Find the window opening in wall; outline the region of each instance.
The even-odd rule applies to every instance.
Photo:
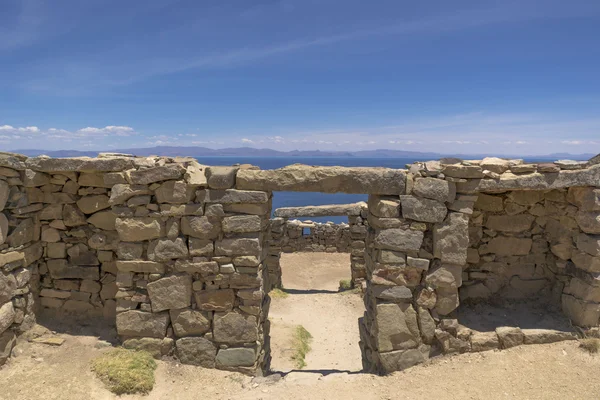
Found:
[[[310,236],[311,234],[311,228],[307,227],[303,227],[305,228],[302,228],[302,235],[305,236]]]

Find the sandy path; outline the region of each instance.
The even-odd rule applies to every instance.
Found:
[[[348,279],[350,275],[349,256],[344,254],[316,253],[306,254],[284,254],[281,261],[283,286],[291,294],[286,298],[273,298],[269,315],[271,323],[272,371],[288,371],[296,368],[290,359],[291,353],[289,341],[295,326],[301,325],[310,332],[313,337],[311,344],[311,351],[307,354],[305,370],[313,370],[326,371],[331,370],[358,371],[362,369],[361,356],[359,346],[358,318],[364,314],[364,307],[361,296],[355,293],[337,293],[340,279]]]

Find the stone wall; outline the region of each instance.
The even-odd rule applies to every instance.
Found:
[[[596,331],[600,317],[600,235],[600,160],[588,163],[562,162],[543,164],[526,164],[521,160],[505,160],[489,158],[479,161],[443,160],[439,162],[418,163],[410,166],[406,194],[398,196],[369,196],[369,230],[366,255],[367,275],[366,312],[360,323],[364,368],[369,371],[383,373],[406,368],[424,361],[433,354],[489,350],[517,345],[572,339],[571,333],[514,327],[498,327],[495,332],[477,332],[457,324],[456,312],[461,300],[478,300],[493,296],[510,299],[544,295],[562,306],[563,313],[583,332]]]
[[[51,159],[46,157],[31,158],[5,153],[0,155],[0,362],[7,360],[17,335],[34,324],[36,308],[65,315],[104,316],[107,324],[115,324],[125,347],[147,349],[157,356],[173,353],[184,363],[254,373],[267,371],[269,364],[268,288],[277,284],[269,273],[270,247],[276,249],[288,222],[269,222],[272,191],[369,193],[368,215],[350,218],[350,237],[356,242],[351,226],[366,237],[364,250],[352,247],[365,258],[365,315],[360,322],[364,370],[383,374],[422,362],[433,354],[481,350],[572,338],[558,333],[502,327],[494,332],[476,332],[459,326],[455,313],[461,301],[489,297],[552,296],[581,332],[597,331],[600,315],[600,156],[586,162],[527,164],[520,160],[484,159],[476,162],[451,159],[414,164],[405,169],[290,166],[279,170],[261,171],[254,167],[204,167],[192,159],[101,154],[98,158]]]

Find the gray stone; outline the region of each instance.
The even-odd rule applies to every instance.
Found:
[[[15,311],[13,305],[13,303],[9,301],[9,302],[1,306],[0,307],[0,334],[4,333],[13,323],[15,320]]]
[[[185,272],[189,274],[193,274],[198,273],[204,276],[213,275],[219,273],[219,266],[217,262],[213,261],[202,261],[196,262],[185,260],[177,260],[175,264],[174,269],[179,272]]]
[[[383,352],[395,350],[402,350],[417,347],[420,342],[420,333],[417,320],[417,314],[410,304],[399,303],[401,304],[378,304],[376,311],[377,337],[378,351]]]
[[[423,199],[409,195],[401,195],[400,199],[402,206],[402,217],[418,221],[434,223],[443,221],[447,213],[447,207],[442,203],[438,201],[429,199]]]
[[[520,328],[516,327],[498,327],[495,331],[498,337],[501,347],[505,349],[517,346],[523,344],[524,340],[524,335]]]
[[[416,349],[401,350],[388,352],[379,354],[381,365],[385,373],[391,373],[391,372],[404,370],[411,367],[424,362],[429,358],[430,346],[422,345]]]
[[[403,252],[410,251],[418,251],[421,247],[424,236],[423,232],[411,230],[397,229],[385,229],[376,233],[373,243],[376,248],[399,251]]]
[[[415,180],[412,192],[413,195],[443,202],[452,201],[454,197],[454,191],[450,189],[450,182],[435,178],[420,178]]]
[[[7,202],[9,194],[10,189],[8,184],[4,181],[0,179],[0,211],[4,210],[4,208]]]
[[[340,192],[344,193],[377,194],[404,194],[406,185],[406,172],[402,170],[379,168],[351,167],[316,167],[296,164],[275,170],[238,170],[236,184],[237,189],[252,190],[320,192],[329,193]]]
[[[540,344],[553,343],[561,341],[572,340],[576,340],[577,336],[572,332],[568,332],[549,329],[523,329],[522,331],[524,335],[524,344]]]
[[[600,189],[591,187],[570,187],[568,190],[567,201],[577,206],[580,210],[585,211],[600,211]]]
[[[133,339],[128,339],[123,342],[122,346],[127,349],[139,351],[145,351],[150,353],[154,358],[159,359],[163,356],[168,355],[172,351],[173,345],[173,339],[169,338],[160,339],[158,338],[131,338]]]
[[[155,190],[155,195],[158,203],[170,203],[179,204],[191,202],[195,196],[196,187],[189,185],[182,181],[168,181],[163,183],[160,187]]]
[[[211,325],[209,320],[206,318],[205,313],[187,308],[185,309],[172,309],[169,311],[172,325],[175,333],[178,337],[193,336],[197,336],[202,335],[210,330]]]
[[[70,204],[65,204],[63,210],[63,219],[65,226],[70,227],[74,227],[78,226],[87,225],[86,217],[81,210],[77,207]]]
[[[178,274],[162,278],[158,280],[148,283],[147,288],[152,307],[154,313],[165,310],[185,308],[191,306],[192,288],[192,277],[187,274]]]
[[[433,239],[434,257],[439,258],[442,262],[446,263],[462,265],[466,264],[467,258],[467,249],[469,245],[468,223],[469,219],[468,215],[460,213],[449,213],[445,221],[434,226],[433,233]]]
[[[133,163],[131,158],[122,157],[102,158],[79,157],[67,158],[49,158],[45,156],[28,158],[25,163],[28,168],[38,171],[65,173],[63,172],[82,172],[86,171],[95,172],[103,172],[122,171],[133,167]]]
[[[493,332],[474,332],[471,337],[471,348],[473,352],[478,352],[492,350],[500,348],[500,343],[497,335],[495,331]]]
[[[217,368],[221,368],[250,367],[254,366],[256,361],[256,357],[255,350],[251,348],[229,348],[227,349],[220,349],[217,355],[216,360],[216,364]]]
[[[413,300],[412,292],[409,287],[403,286],[388,286],[372,285],[372,292],[375,297],[379,299],[396,303],[403,302],[409,302]]]
[[[229,189],[234,188],[236,179],[236,174],[239,168],[239,167],[211,166],[206,169],[206,175],[208,183],[209,188],[214,189]]]
[[[115,184],[111,189],[111,195],[109,200],[109,204],[114,205],[122,204],[134,196],[149,195],[153,193],[146,185]]]
[[[164,222],[154,218],[146,217],[140,218],[117,218],[115,225],[117,232],[121,241],[136,242],[149,240],[159,238],[165,230]]]
[[[597,212],[585,212],[581,211],[577,213],[576,219],[579,226],[583,232],[590,234],[600,234],[600,212],[596,211]]]
[[[235,238],[231,239],[224,239],[216,241],[215,246],[215,251],[216,255],[225,256],[241,256],[246,255],[253,256],[259,256],[261,249],[259,239],[249,238]]]
[[[19,223],[16,227],[7,238],[8,244],[12,247],[18,247],[30,242],[34,240],[34,235],[35,231],[33,219],[29,218]]]
[[[232,310],[235,300],[235,296],[233,290],[229,289],[222,289],[220,290],[207,290],[194,292],[196,303],[200,310],[209,311],[215,311],[219,312]]]
[[[422,338],[425,343],[430,344],[433,342],[435,335],[436,324],[428,309],[423,307],[417,307],[419,322],[419,326]]]
[[[185,240],[180,237],[173,240],[169,239],[159,239],[151,241],[148,246],[148,258],[153,261],[167,261],[172,259],[185,258],[189,255],[187,246]]]
[[[26,169],[24,173],[23,185],[26,187],[39,187],[50,183],[50,176],[42,172],[34,171],[30,169]]]
[[[169,316],[168,312],[154,313],[132,310],[118,313],[116,319],[116,325],[118,334],[122,336],[139,337],[145,337],[164,338],[166,334],[169,323]]]
[[[176,353],[181,363],[199,366],[206,368],[214,368],[217,349],[213,343],[204,337],[187,337],[176,340]]]
[[[378,217],[385,218],[398,218],[400,215],[400,202],[398,196],[386,196],[370,195],[368,199],[368,208],[370,213]]]
[[[214,252],[214,242],[210,240],[195,238],[191,237],[188,239],[189,251],[190,255],[195,256],[211,256]]]
[[[230,205],[242,203],[247,205],[252,204],[268,203],[269,199],[268,193],[261,191],[227,189],[225,190],[208,190],[205,201],[208,203],[219,203],[225,205]],[[238,212],[237,210],[232,212]]]
[[[596,236],[588,235],[581,233],[577,238],[576,243],[579,250],[583,251],[591,256],[600,257],[600,235]]]
[[[285,207],[279,208],[274,211],[274,216],[287,218],[308,217],[331,216],[358,216],[363,208],[367,207],[366,202],[357,202],[359,203],[347,204],[339,204],[315,206],[293,207]]]
[[[124,261],[118,260],[116,262],[117,270],[121,272],[147,273],[154,274],[161,274],[165,272],[165,268],[164,264],[158,262],[150,261],[138,260]]]
[[[523,232],[530,229],[535,218],[533,215],[525,214],[520,214],[518,215],[492,215],[488,216],[485,226],[489,229],[502,232],[510,232],[514,233]]]
[[[572,323],[578,326],[589,327],[597,326],[600,319],[600,304],[587,302],[576,298],[570,295],[564,294],[562,296],[562,307],[563,311],[568,318],[571,319]]]
[[[458,307],[460,302],[459,301],[458,289],[454,287],[438,287],[436,290],[436,304],[433,310],[440,315],[448,315]]]
[[[181,178],[185,171],[184,167],[179,164],[170,164],[168,165],[160,166],[144,169],[135,170],[128,173],[129,180],[133,184],[140,184],[144,185],[167,180],[176,180]]]
[[[219,223],[213,219],[203,216],[200,217],[196,216],[191,216],[181,218],[181,230],[184,235],[202,239],[213,239],[217,237],[221,231],[221,227]]]
[[[475,204],[475,208],[480,210],[494,212],[501,212],[503,209],[503,201],[502,197],[496,196],[480,193]]]
[[[222,223],[222,228],[224,232],[233,232],[240,233],[253,232],[257,232],[261,231],[262,227],[262,221],[259,216],[251,215],[239,215],[237,216],[232,216],[223,218]]]
[[[92,214],[96,212],[110,207],[108,196],[101,194],[103,195],[85,196],[77,201],[77,205],[81,211],[85,214]]]
[[[458,178],[465,178],[470,179],[477,178],[481,178],[484,176],[482,172],[482,168],[478,166],[474,165],[449,164],[444,166],[442,171],[444,175],[451,177]]]
[[[229,312],[224,314],[218,313],[215,314],[213,324],[213,333],[215,341],[222,343],[233,344],[238,344],[254,342],[258,339],[258,324],[255,316],[246,316],[236,312]]]
[[[108,230],[112,231],[116,230],[116,220],[117,216],[114,212],[107,210],[109,211],[103,211],[97,212],[90,216],[87,220],[88,223],[93,225],[97,228],[104,230]]]

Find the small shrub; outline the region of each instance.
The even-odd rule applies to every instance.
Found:
[[[108,388],[112,392],[118,395],[124,394],[143,393],[149,393],[152,389],[155,381],[154,376],[154,372],[156,368],[156,363],[151,354],[145,351],[136,351],[120,348],[116,348],[108,351],[92,361],[92,369]]]
[[[343,279],[339,281],[339,289],[340,291],[344,291],[352,289],[352,283],[350,279]]]
[[[288,293],[283,291],[283,290],[278,288],[274,288],[269,292],[269,296],[272,298],[286,298],[290,295]]]
[[[600,339],[596,338],[585,338],[580,340],[580,342],[579,347],[588,352],[591,354],[595,354],[600,352]]]
[[[312,340],[312,336],[302,325],[298,325],[295,330],[292,342],[293,349],[294,351],[291,357],[291,360],[295,361],[297,369],[301,369],[306,366],[305,359],[306,355],[310,350],[310,341]]]

